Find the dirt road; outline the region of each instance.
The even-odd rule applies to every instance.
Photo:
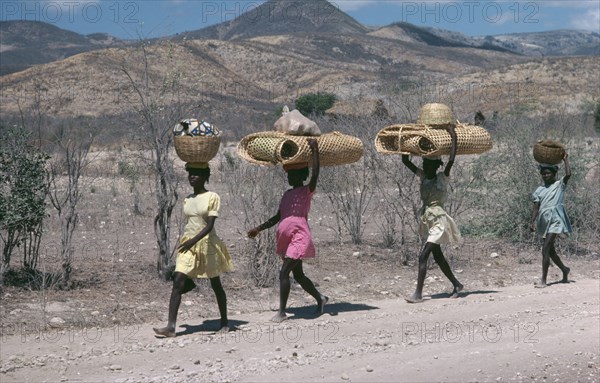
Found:
[[[231,317],[238,330],[217,336],[211,330],[216,321],[201,323],[180,323],[179,336],[171,339],[155,339],[151,327],[163,323],[151,323],[142,326],[79,330],[61,329],[3,337],[1,341],[0,381],[173,382],[201,381],[262,382],[298,381],[319,382],[344,381],[353,382],[508,381],[587,382],[600,381],[600,295],[600,282],[596,279],[586,279],[567,284],[555,284],[543,289],[535,289],[531,286],[514,286],[486,291],[466,291],[463,298],[448,300],[446,294],[433,295],[422,304],[410,305],[399,299],[359,302],[340,302],[333,297],[323,316],[313,319],[311,313],[314,307],[290,308],[291,319],[281,324],[269,324],[270,312],[258,312]]]

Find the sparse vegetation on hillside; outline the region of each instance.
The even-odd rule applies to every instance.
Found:
[[[296,107],[303,115],[308,116],[319,116],[323,115],[326,110],[332,107],[335,102],[336,98],[335,94],[329,93],[310,93],[302,96],[295,100]]]

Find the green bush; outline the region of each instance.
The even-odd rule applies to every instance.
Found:
[[[5,130],[1,136],[0,155],[0,236],[2,240],[3,248],[1,274],[7,270],[15,248],[23,244],[24,254],[23,266],[28,269],[34,269],[37,265],[39,249],[39,239],[42,233],[42,224],[46,214],[46,207],[45,200],[48,190],[46,163],[49,157],[35,147],[29,144],[29,134],[19,129],[11,128]]]
[[[313,93],[304,95],[299,97],[295,102],[296,107],[303,115],[308,116],[312,115],[317,116],[323,115],[326,110],[332,107],[336,99],[335,95],[331,93],[323,93]]]

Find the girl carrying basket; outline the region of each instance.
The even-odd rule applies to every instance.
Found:
[[[457,137],[453,125],[448,125],[447,128],[452,140],[450,157],[443,172],[437,173],[438,168],[444,164],[439,158],[423,158],[423,170],[417,167],[406,154],[402,154],[402,163],[420,178],[420,194],[423,205],[420,211],[419,234],[426,241],[419,255],[419,263],[417,283],[416,289],[412,296],[405,300],[410,303],[418,303],[423,301],[422,294],[427,268],[428,256],[433,253],[434,259],[446,277],[450,280],[453,285],[452,297],[457,298],[459,292],[463,289],[463,285],[457,280],[444,256],[440,245],[449,242],[458,242],[460,238],[460,233],[453,219],[446,212],[443,207],[447,197],[447,179],[455,159],[457,147]]]
[[[179,244],[175,271],[173,277],[173,285],[169,305],[168,323],[166,327],[153,329],[157,336],[174,337],[176,333],[176,321],[182,295],[193,290],[196,286],[192,278],[208,278],[217,300],[220,314],[220,332],[229,331],[228,325],[226,295],[220,280],[220,274],[233,270],[233,263],[225,245],[218,236],[214,227],[220,208],[220,198],[218,194],[207,190],[204,185],[209,182],[210,170],[208,163],[186,163],[189,183],[193,188],[193,193],[187,196],[183,203],[183,211],[185,218],[184,233]]]
[[[305,291],[315,298],[317,305],[316,315],[322,314],[329,297],[321,295],[312,282],[304,273],[302,267],[303,259],[315,258],[315,249],[307,219],[310,208],[312,197],[316,188],[320,167],[318,145],[316,139],[307,139],[312,152],[312,174],[308,185],[304,185],[304,181],[308,178],[309,170],[307,164],[283,165],[288,175],[288,183],[292,188],[284,193],[277,214],[262,224],[248,231],[248,236],[253,239],[261,231],[278,224],[277,235],[277,253],[282,259],[283,263],[279,274],[280,288],[280,299],[278,312],[271,320],[275,322],[281,322],[287,319],[285,311],[290,290],[290,282],[289,275],[291,271],[295,279]]]
[[[568,283],[568,276],[570,269],[563,264],[555,249],[555,241],[557,236],[567,235],[572,232],[571,224],[563,205],[566,186],[571,174],[570,166],[567,153],[565,152],[563,159],[565,166],[565,175],[557,181],[558,165],[540,164],[539,168],[544,185],[537,188],[532,196],[534,205],[533,206],[530,228],[533,233],[535,231],[544,238],[542,253],[542,276],[539,282],[534,287],[543,288],[547,286],[546,280],[551,259],[562,271],[563,277],[560,283]]]

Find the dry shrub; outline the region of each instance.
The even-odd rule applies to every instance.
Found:
[[[232,153],[225,152],[220,159],[218,167],[229,193],[232,197],[229,207],[239,219],[238,228],[252,228],[266,221],[277,213],[281,197],[286,188],[282,170],[277,170],[273,168],[260,167],[246,163]],[[242,273],[258,287],[272,286],[278,277],[279,259],[275,252],[275,229],[273,228],[261,232],[256,239],[244,242],[240,249],[245,255],[246,262]],[[246,233],[240,231],[239,235],[246,236]]]

